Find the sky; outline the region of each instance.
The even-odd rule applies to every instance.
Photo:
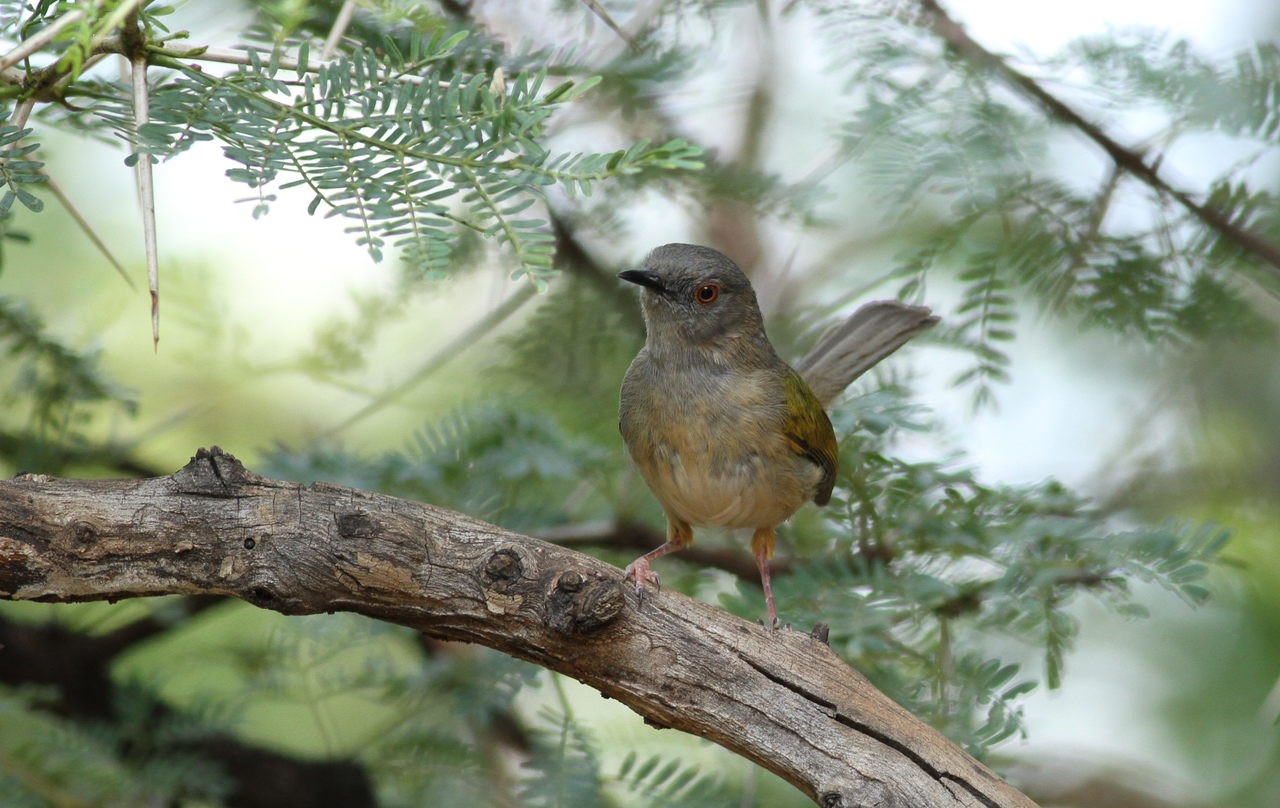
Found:
[[[1039,2],[1007,2],[1003,0],[943,0],[946,8],[969,27],[970,33],[989,46],[1024,46],[1041,55],[1052,53],[1075,37],[1103,33],[1110,27],[1139,26],[1161,28],[1185,37],[1208,49],[1215,50],[1247,44],[1257,35],[1260,9],[1266,7],[1263,0],[1125,0],[1075,0],[1069,3]]]

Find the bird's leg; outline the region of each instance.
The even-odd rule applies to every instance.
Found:
[[[773,554],[775,535],[773,527],[757,528],[753,535],[751,545],[760,575],[768,613],[769,625],[775,629],[779,625],[772,591],[769,566],[769,561]]]
[[[667,554],[681,550],[691,544],[693,538],[692,529],[688,523],[668,515],[667,542],[645,554],[625,567],[624,579],[634,579],[638,594],[644,582],[659,587],[659,576],[649,568],[651,562]]]

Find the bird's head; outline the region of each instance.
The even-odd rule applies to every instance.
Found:
[[[642,268],[620,272],[619,278],[643,287],[642,304],[650,346],[655,347],[675,344],[717,352],[742,341],[755,342],[764,339],[763,322],[755,294],[747,277],[733,261],[713,248],[675,243],[661,246],[649,253]]]

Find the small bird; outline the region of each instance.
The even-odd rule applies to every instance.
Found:
[[[640,286],[647,341],[628,368],[620,391],[619,428],[635,464],[664,510],[667,521],[667,541],[625,567],[640,593],[644,583],[659,584],[651,562],[692,543],[694,525],[754,529],[751,545],[761,578],[770,624],[778,626],[769,571],[777,527],[809,500],[824,506],[830,499],[838,468],[836,436],[824,408],[859,375],[939,320],[928,309],[885,300],[866,304],[828,334],[793,368],[779,358],[766,334],[757,299],[748,278],[732,260],[712,248],[670,243],[652,250],[642,268],[620,272],[618,278]]]

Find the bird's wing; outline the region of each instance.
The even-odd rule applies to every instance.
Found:
[[[796,453],[805,456],[822,469],[823,473],[813,500],[817,505],[825,505],[830,499],[838,468],[837,443],[832,425],[821,404],[800,375],[790,368],[784,380],[787,402],[784,433]]]

